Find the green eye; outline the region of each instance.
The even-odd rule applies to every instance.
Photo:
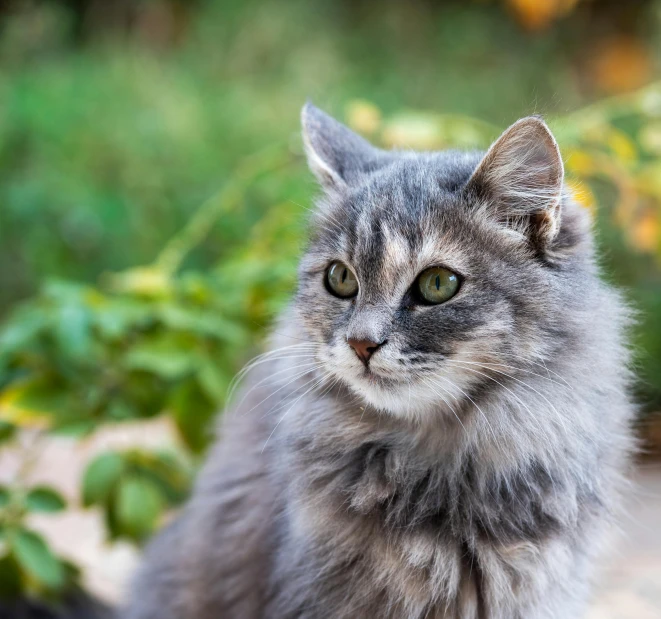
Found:
[[[459,277],[453,272],[441,267],[431,267],[420,274],[416,282],[417,291],[425,302],[431,304],[440,304],[452,298],[457,292],[459,288]]]
[[[328,290],[336,296],[343,298],[347,298],[355,296],[358,291],[358,282],[353,272],[343,263],[338,261],[331,264],[328,269],[326,275],[326,279]]]

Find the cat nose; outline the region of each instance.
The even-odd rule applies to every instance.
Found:
[[[387,342],[385,340],[380,343],[378,343],[368,340],[362,339],[348,338],[348,343],[362,362],[367,366],[371,357],[376,350]]]

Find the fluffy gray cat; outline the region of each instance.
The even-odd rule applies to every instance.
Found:
[[[181,516],[152,542],[125,615],[131,619],[443,618],[480,619],[570,619],[582,616],[588,600],[592,566],[616,512],[631,446],[626,339],[628,312],[618,295],[599,279],[588,214],[563,191],[563,164],[556,142],[543,120],[533,116],[514,123],[485,153],[381,151],[308,103],[303,110],[303,132],[309,163],[324,190],[312,220],[310,243],[300,263],[298,293],[277,326],[272,350],[251,364],[241,401],[224,417],[217,443]]]

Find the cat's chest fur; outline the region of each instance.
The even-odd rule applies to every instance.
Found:
[[[348,616],[370,612],[396,617],[477,617],[491,583],[483,582],[487,562],[489,578],[503,581],[496,586],[514,589],[536,562],[536,549],[566,530],[575,528],[581,507],[598,500],[575,481],[536,462],[513,466],[509,470],[495,471],[476,459],[480,456],[458,448],[435,456],[429,450],[420,448],[382,423],[371,428],[362,420],[341,417],[326,424],[317,420],[314,428],[293,427],[287,443],[290,480],[287,530],[300,554],[288,558],[285,563],[314,578],[299,587],[317,599],[326,599],[329,605],[344,607]],[[294,614],[299,613],[308,601],[300,603]]]

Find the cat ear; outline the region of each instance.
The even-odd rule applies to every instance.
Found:
[[[360,174],[375,169],[385,154],[348,128],[308,102],[302,109],[301,118],[303,139],[309,167],[324,188],[331,190],[340,190],[351,183]]]
[[[488,216],[494,217],[503,225],[526,236],[539,247],[544,248],[552,242],[560,228],[560,209],[564,172],[562,160],[558,146],[551,132],[541,118],[532,116],[519,120],[506,130],[490,148],[471,177],[466,187],[471,199],[487,210]]]

